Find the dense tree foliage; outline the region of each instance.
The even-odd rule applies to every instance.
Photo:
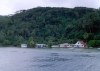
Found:
[[[98,9],[89,8],[83,7],[76,7],[72,9],[73,8],[58,8],[42,7],[39,7],[35,8],[27,10],[23,10],[16,12],[17,13],[11,16],[0,16],[0,45],[4,45],[11,46],[9,45],[17,46],[21,44],[22,43],[26,43],[32,46],[36,43],[48,43],[49,45],[56,44],[64,42],[67,42],[72,43],[77,41],[78,40],[83,40],[87,42],[91,41],[92,40],[100,40],[100,10]]]

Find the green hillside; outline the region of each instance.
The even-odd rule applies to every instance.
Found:
[[[27,10],[23,10],[16,12],[17,13],[11,16],[0,16],[0,45],[3,46],[9,46],[7,45],[17,46],[21,44],[22,43],[27,43],[31,46],[36,43],[46,43],[50,45],[52,44],[56,44],[66,42],[73,43],[77,41],[78,40],[83,40],[87,42],[90,46],[100,46],[100,14],[100,10],[98,9],[89,8],[83,7],[76,7],[72,9],[73,8],[58,8],[42,7],[39,7],[35,8]]]

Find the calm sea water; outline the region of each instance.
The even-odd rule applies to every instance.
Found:
[[[100,50],[92,49],[91,50],[85,49],[38,49],[22,48],[0,48],[0,71],[100,71]]]

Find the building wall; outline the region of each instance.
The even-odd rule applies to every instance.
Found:
[[[27,48],[27,44],[21,44],[21,48]]]

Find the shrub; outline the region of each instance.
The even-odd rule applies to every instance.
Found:
[[[91,47],[99,47],[100,45],[100,40],[91,40],[88,42],[88,46]]]

